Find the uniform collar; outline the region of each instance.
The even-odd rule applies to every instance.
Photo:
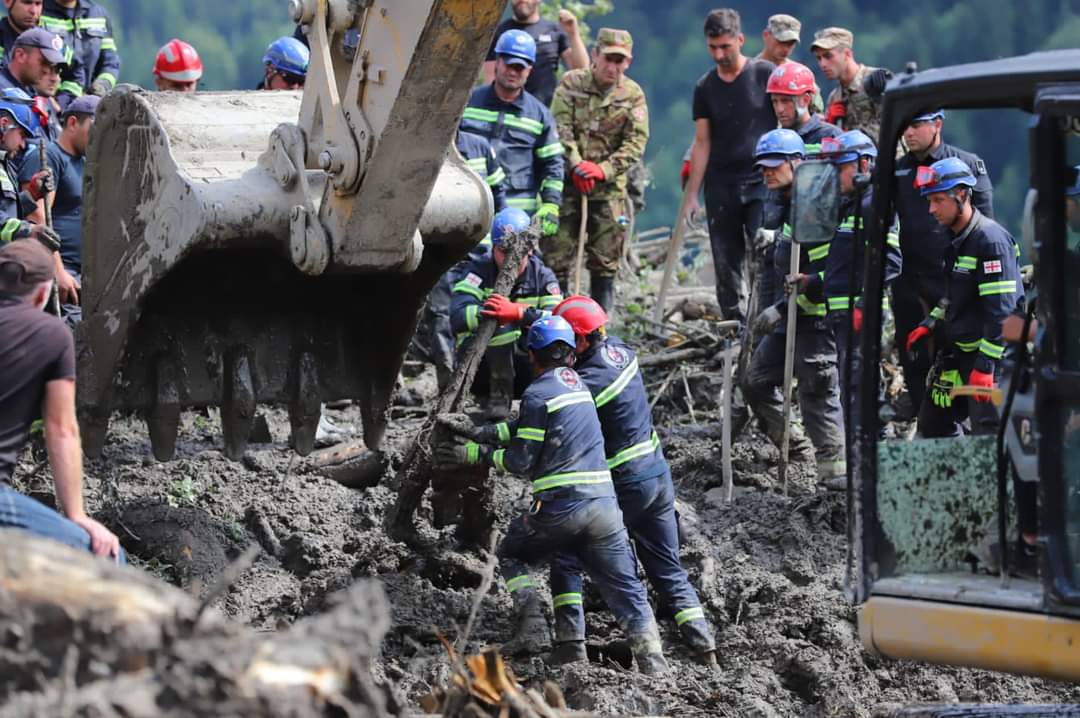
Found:
[[[936,148],[927,153],[927,157],[932,159],[935,161],[945,158],[945,151],[947,147],[943,140],[941,141]]]
[[[972,207],[973,211],[972,218],[966,226],[960,233],[955,235],[953,241],[954,246],[960,246],[981,223],[983,216],[977,208]]]
[[[810,114],[809,119],[797,128],[797,131],[800,136],[805,136],[817,129],[821,125],[822,121],[818,114]]]
[[[515,100],[509,102],[504,100],[497,94],[494,81],[488,86],[490,96],[494,101],[504,105],[508,105],[523,109],[527,92],[524,88]]]
[[[855,74],[850,84],[843,87],[850,92],[858,92],[862,90],[863,80],[866,73],[866,66],[860,63]]]
[[[605,96],[611,95],[616,90],[621,90],[624,86],[626,77],[623,75],[618,82],[607,88],[601,88],[596,82],[592,69],[591,68],[587,70],[589,74],[589,87],[600,95]]]
[[[578,357],[575,363],[577,364],[586,362],[594,356],[607,342],[607,337],[605,336],[592,343],[590,347]]]

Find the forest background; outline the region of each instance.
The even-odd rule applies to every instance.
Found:
[[[769,15],[780,12],[793,14],[803,22],[802,41],[792,57],[815,70],[824,94],[834,85],[820,76],[809,49],[815,29],[838,24],[855,32],[855,56],[860,62],[901,71],[910,60],[923,69],[1039,51],[1080,46],[1080,0],[967,0],[952,2],[945,0],[817,0],[813,2],[732,1],[727,4],[740,12],[746,37],[745,55],[755,55],[761,48],[761,32]],[[637,224],[640,229],[671,224],[679,199],[678,174],[683,154],[693,135],[691,100],[695,81],[714,66],[706,51],[702,30],[704,15],[723,0],[599,0],[595,3],[565,0],[561,3],[586,16],[587,25],[622,27],[633,33],[635,58],[629,73],[645,90],[650,106],[651,137],[645,158],[652,177],[645,212]],[[111,14],[123,62],[120,80],[152,87],[151,69],[156,49],[175,36],[197,47],[207,69],[201,89],[214,90],[252,88],[262,79],[262,52],[275,37],[292,32],[283,0],[98,0]],[[1016,234],[1028,180],[1026,118],[1020,111],[950,113],[945,122],[945,141],[981,155],[986,162],[995,186],[995,207],[1008,228]],[[545,15],[556,11],[560,2],[544,0]]]

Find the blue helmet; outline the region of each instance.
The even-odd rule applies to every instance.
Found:
[[[949,157],[938,161],[929,166],[922,166],[918,168],[914,185],[919,190],[922,197],[926,197],[930,194],[949,191],[959,185],[963,185],[972,188],[976,186],[976,178],[967,164],[962,160],[956,157]]]
[[[867,135],[859,130],[852,130],[843,133],[833,138],[825,138],[822,142],[822,153],[828,156],[834,165],[845,164],[858,161],[861,157],[868,157],[875,160],[878,153],[874,141]]]
[[[573,349],[576,344],[575,336],[571,326],[563,317],[552,315],[543,317],[532,324],[527,337],[527,345],[529,349],[538,350],[546,347],[556,342],[563,342]]]
[[[6,88],[0,94],[0,111],[9,113],[19,127],[23,129],[29,138],[36,134],[40,124],[36,119],[32,110],[33,100],[26,92],[18,88]]]
[[[776,167],[795,158],[802,159],[805,155],[805,143],[796,131],[788,129],[776,129],[768,132],[761,136],[757,143],[754,154],[755,166]]]
[[[529,227],[531,221],[529,215],[521,209],[515,208],[505,208],[496,214],[493,220],[491,235],[493,246],[501,246],[506,235],[510,233],[520,233]]]
[[[1072,178],[1070,182],[1066,187],[1065,194],[1068,197],[1076,197],[1080,196],[1080,165],[1075,167],[1069,168],[1068,172]]]
[[[932,111],[919,114],[912,118],[911,123],[930,121],[937,119],[945,119],[945,112],[941,109],[937,109]]]
[[[535,64],[536,54],[536,44],[534,39],[526,32],[522,30],[512,29],[506,31],[499,37],[495,47],[495,54],[509,58],[515,58],[525,61],[530,65]]]
[[[294,37],[284,36],[271,43],[263,57],[263,63],[268,64],[276,70],[301,77],[306,77],[309,63],[310,51],[305,45]]]

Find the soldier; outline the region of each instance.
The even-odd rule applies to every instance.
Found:
[[[946,293],[946,269],[943,256],[952,241],[946,229],[935,221],[928,211],[928,202],[914,185],[918,167],[950,157],[958,157],[968,166],[976,180],[971,196],[972,205],[985,217],[993,218],[992,184],[985,164],[978,156],[945,143],[942,136],[945,113],[939,109],[915,116],[902,136],[909,152],[896,163],[896,206],[900,221],[900,243],[904,256],[904,267],[896,283],[893,300],[896,323],[896,345],[901,347],[903,339],[923,321]],[[919,411],[933,358],[927,345],[923,343],[910,352],[900,352],[900,360],[913,411]]]
[[[63,38],[65,46],[71,50],[69,63],[62,74],[58,100],[63,108],[74,98],[86,93],[102,96],[112,90],[118,80],[121,62],[108,13],[100,4],[91,0],[45,0],[40,24]]]
[[[866,77],[880,69],[858,63],[853,56],[853,34],[844,28],[830,27],[817,31],[811,48],[825,77],[838,82],[838,86],[831,91],[826,102],[826,121],[836,125],[846,131],[857,129],[861,130],[877,143],[880,123],[880,107],[867,93],[864,87]]]
[[[632,62],[632,37],[628,31],[604,28],[599,31],[591,69],[566,72],[556,92],[553,111],[567,159],[568,174],[574,189],[568,188],[569,201],[565,203],[559,232],[544,244],[545,258],[565,288],[575,258],[581,215],[582,195],[589,197],[587,225],[589,239],[586,250],[592,297],[608,312],[614,306],[614,281],[626,238],[627,209],[625,198],[628,170],[642,158],[648,138],[648,114],[644,92],[636,82],[623,75]]]
[[[908,349],[935,332],[937,323],[943,321],[945,345],[935,364],[918,418],[918,433],[927,438],[961,436],[961,422],[969,417],[975,434],[986,434],[996,430],[998,422],[996,411],[985,403],[990,397],[979,396],[973,401],[950,397],[951,389],[964,384],[989,389],[995,385],[1005,348],[1002,326],[1010,314],[1025,309],[1025,296],[1019,270],[1019,247],[1008,231],[973,206],[971,197],[978,180],[967,163],[956,157],[947,157],[928,166],[919,167],[915,180],[921,195],[927,198],[929,212],[948,232],[951,240],[945,251],[947,274],[946,293],[928,319],[909,333],[906,345]]]
[[[801,22],[793,16],[782,14],[770,16],[766,27],[762,34],[763,42],[763,50],[757,55],[755,59],[771,62],[779,67],[787,63],[793,62],[790,57],[800,40]],[[815,81],[810,107],[812,114],[820,114],[823,110],[823,103],[819,88]]]

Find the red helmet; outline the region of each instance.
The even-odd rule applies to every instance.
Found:
[[[789,61],[776,67],[769,77],[767,85],[767,93],[774,94],[795,96],[815,92],[816,88],[815,78],[811,70],[802,64],[793,61]]]
[[[165,45],[158,51],[154,65],[153,74],[158,77],[176,82],[190,82],[199,80],[203,73],[203,65],[196,50],[189,44],[174,38]]]
[[[570,296],[557,305],[553,311],[553,315],[562,317],[569,323],[576,335],[588,335],[607,323],[608,318],[603,308],[595,301],[589,297],[583,296]]]

